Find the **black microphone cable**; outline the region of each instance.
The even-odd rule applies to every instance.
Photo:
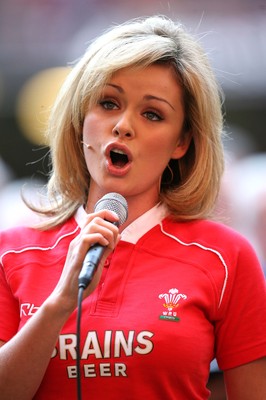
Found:
[[[76,338],[76,371],[77,391],[77,400],[82,400],[82,396],[81,377],[81,369],[80,365],[81,357],[80,343],[81,335],[81,326],[82,306],[82,302],[84,287],[79,287],[78,293],[77,310],[77,317]]]
[[[77,400],[82,400],[81,370],[81,350],[80,346],[81,338],[81,328],[82,306],[83,293],[91,281],[96,271],[105,247],[95,243],[88,251],[85,257],[79,277],[79,286],[77,304],[77,315],[76,338],[76,370],[77,392]],[[108,193],[97,202],[95,206],[95,212],[97,212],[106,209],[116,213],[120,221],[113,223],[118,226],[119,226],[127,220],[128,210],[127,202],[123,196],[117,193]]]

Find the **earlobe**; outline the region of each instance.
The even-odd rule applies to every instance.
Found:
[[[190,145],[192,137],[192,134],[190,133],[186,133],[186,135],[180,139],[175,150],[174,151],[171,158],[174,159],[178,159],[183,157],[186,153]]]

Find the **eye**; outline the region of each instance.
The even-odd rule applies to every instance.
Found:
[[[147,119],[148,119],[152,121],[160,121],[164,119],[157,113],[152,111],[148,111],[143,114]]]
[[[110,100],[101,100],[99,103],[104,109],[109,110],[118,109],[118,106],[114,101]]]

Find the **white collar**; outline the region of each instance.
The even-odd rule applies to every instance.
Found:
[[[167,214],[167,209],[164,204],[159,203],[139,217],[124,229],[121,233],[121,240],[135,244],[142,236],[150,230],[162,220]],[[80,206],[76,212],[74,217],[78,225],[82,227],[84,223],[84,220],[87,214],[83,207],[84,206]]]

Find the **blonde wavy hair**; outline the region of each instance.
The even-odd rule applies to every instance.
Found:
[[[171,160],[162,179],[160,194],[161,201],[168,207],[173,218],[183,220],[209,217],[219,191],[224,162],[223,157],[222,134],[223,119],[222,114],[222,99],[221,92],[207,58],[198,40],[185,30],[183,26],[164,16],[153,16],[131,20],[112,28],[92,42],[83,56],[73,68],[64,83],[52,110],[47,134],[49,139],[51,163],[52,168],[47,187],[47,195],[50,200],[49,207],[35,207],[35,210],[51,217],[41,225],[44,230],[62,223],[74,214],[79,206],[86,203],[88,194],[90,178],[85,162],[82,143],[82,131],[84,118],[89,109],[99,100],[103,88],[114,72],[126,67],[145,67],[154,63],[169,63],[176,69],[177,79],[183,90],[185,113],[184,134],[192,135],[188,152],[180,160]]]

